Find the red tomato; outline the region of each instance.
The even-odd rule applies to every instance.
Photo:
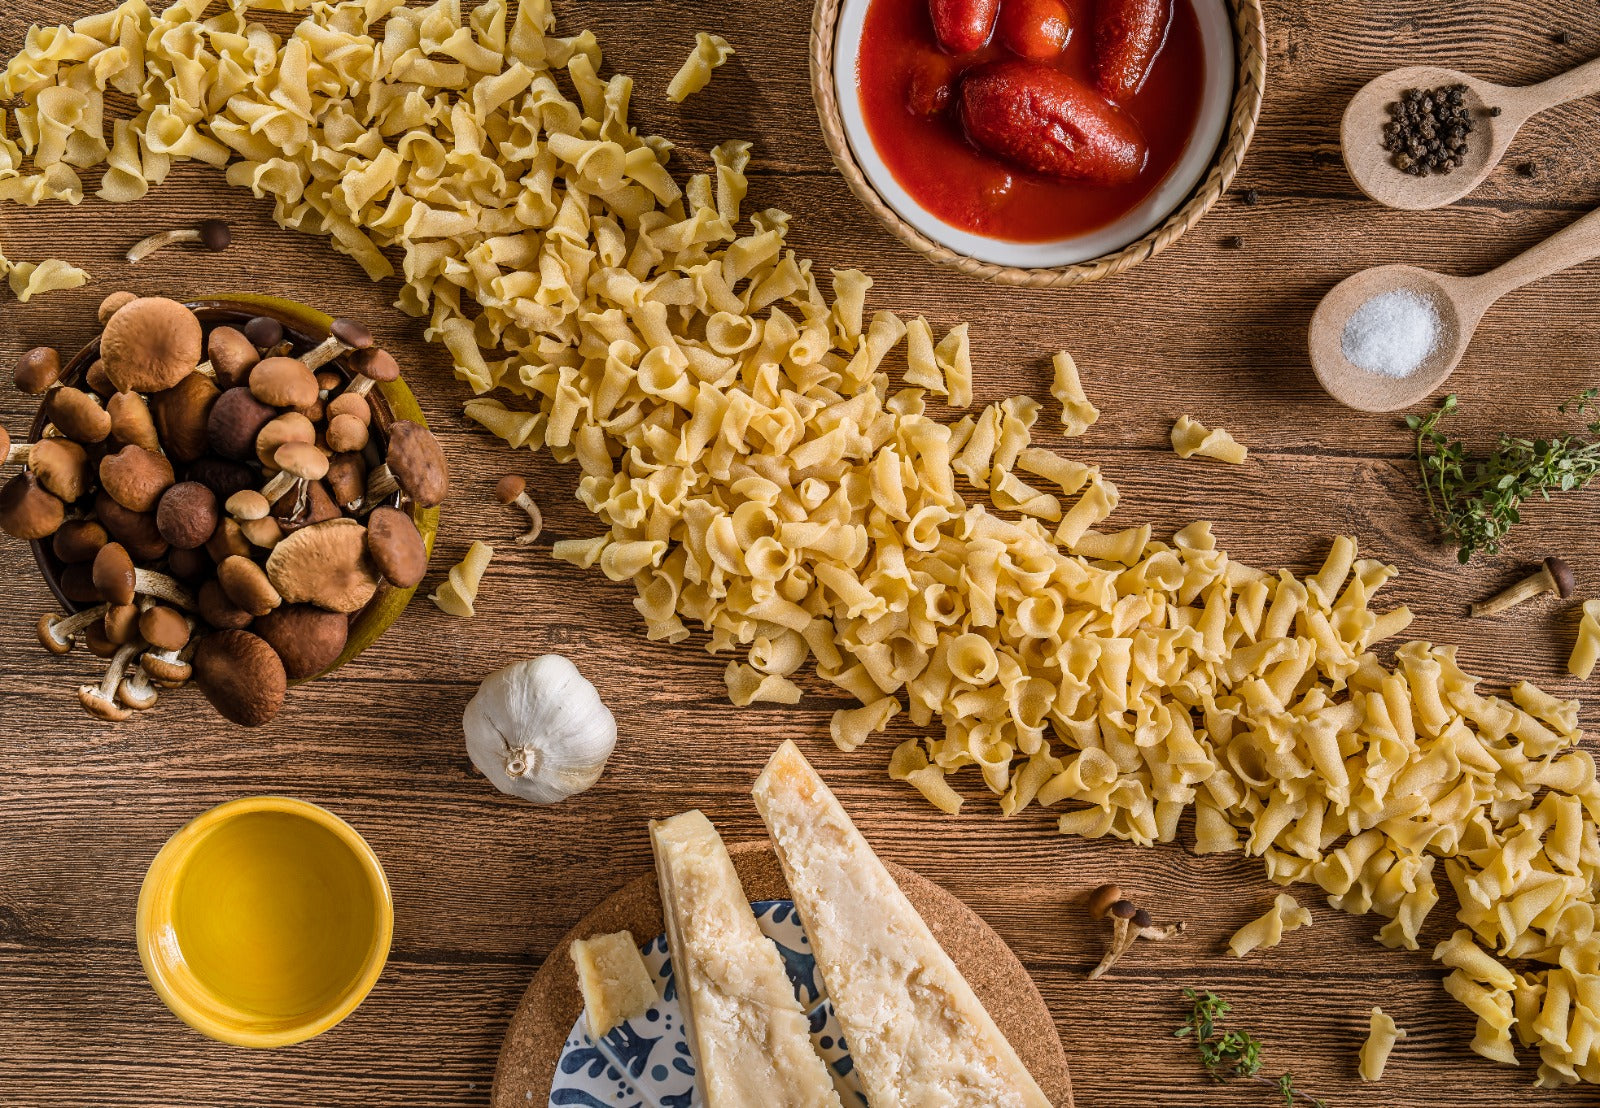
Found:
[[[1001,0],[929,0],[930,14],[937,38],[944,47],[957,55],[969,53],[980,49],[987,44],[993,30]]]
[[[1130,183],[1143,171],[1149,148],[1133,119],[1085,85],[1052,68],[1022,59],[989,64],[963,76],[959,112],[968,135],[977,146],[1006,160],[1049,177],[1111,185]]]
[[[1119,102],[1137,93],[1149,75],[1153,63],[1163,46],[1174,15],[1173,0],[1098,0],[1095,23],[1095,62],[1098,90],[1109,99]]]
[[[916,117],[934,117],[946,109],[953,95],[957,68],[955,61],[942,53],[919,53],[911,64],[906,89],[906,104],[909,112]]]
[[[997,24],[998,40],[1010,51],[1025,58],[1036,60],[1048,60],[1060,54],[1070,34],[1070,14],[1063,0],[1004,0]]]

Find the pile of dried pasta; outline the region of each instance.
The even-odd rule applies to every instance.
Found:
[[[250,19],[251,8],[305,8],[294,0],[221,9],[191,0],[155,15],[134,0],[113,12],[34,32],[0,81],[0,96],[18,97],[15,138],[0,143],[0,198],[81,200],[80,169],[105,165],[100,197],[132,201],[179,159],[201,159],[272,202],[282,226],[325,235],[379,279],[401,264],[403,310],[425,317],[475,394],[500,389],[523,407],[475,398],[467,414],[506,440],[580,463],[580,496],[607,529],[592,539],[559,544],[557,555],[634,583],[650,636],[676,641],[703,627],[714,651],[741,651],[726,675],[735,704],[800,699],[792,677],[806,664],[863,705],[834,714],[834,741],[853,750],[900,712],[939,733],[899,745],[889,770],[948,812],[962,803],[948,778],[971,765],[1009,814],[1033,802],[1068,805],[1063,832],[1169,842],[1193,808],[1197,851],[1260,855],[1272,880],[1316,882],[1340,910],[1386,916],[1381,942],[1412,949],[1436,895],[1438,861],[1460,897],[1463,928],[1434,952],[1452,970],[1446,987],[1479,1017],[1474,1050],[1513,1063],[1517,1044],[1537,1050],[1541,1085],[1600,1080],[1600,940],[1595,919],[1600,793],[1591,756],[1578,749],[1577,707],[1519,683],[1508,700],[1482,695],[1448,649],[1412,642],[1389,669],[1371,650],[1410,622],[1405,609],[1374,614],[1368,603],[1393,572],[1340,539],[1316,576],[1270,575],[1231,561],[1199,523],[1162,542],[1146,528],[1100,533],[1117,493],[1096,469],[1029,445],[1040,404],[1019,396],[950,424],[927,413],[931,396],[959,409],[971,402],[966,328],[936,337],[925,321],[863,311],[870,280],[851,270],[820,280],[786,244],[787,214],[744,211],[746,143],[718,147],[713,170],[679,185],[665,168],[672,146],[629,125],[630,79],[604,79],[594,36],[554,37],[548,1],[479,5],[465,22],[453,0],[414,10],[392,0],[317,5],[284,36]],[[1063,355],[1054,388],[1068,433],[1081,433],[1097,416]],[[105,129],[105,110],[120,98],[134,110]]]

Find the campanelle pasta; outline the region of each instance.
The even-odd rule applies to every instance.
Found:
[[[714,70],[722,65],[736,51],[727,41],[718,35],[701,32],[696,34],[696,45],[667,86],[666,94],[668,99],[674,102],[681,102],[694,93],[702,90],[710,81]]]
[[[1393,1019],[1377,1007],[1373,1007],[1370,1014],[1368,1035],[1359,1052],[1359,1074],[1362,1081],[1375,1082],[1382,1078],[1389,1057],[1397,1041],[1407,1038],[1407,1032],[1397,1027]]]
[[[1302,927],[1310,927],[1313,922],[1310,912],[1298,904],[1294,897],[1288,894],[1278,894],[1270,910],[1239,929],[1229,940],[1229,949],[1237,959],[1257,949],[1268,949],[1278,946],[1284,934]]]
[[[1248,449],[1236,442],[1228,432],[1220,428],[1209,429],[1186,414],[1176,421],[1171,432],[1172,446],[1180,458],[1187,459],[1196,456],[1206,457],[1232,464],[1242,464],[1248,456]]]
[[[448,614],[461,618],[472,618],[476,616],[475,603],[482,578],[493,556],[493,547],[479,541],[474,541],[461,561],[449,570],[446,579],[429,598],[438,608]]]

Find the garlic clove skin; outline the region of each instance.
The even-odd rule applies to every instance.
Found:
[[[550,654],[518,662],[488,675],[464,711],[463,724],[467,749],[472,762],[500,791],[539,804],[554,804],[584,791],[597,782],[617,741],[616,721],[593,686],[564,655]]]

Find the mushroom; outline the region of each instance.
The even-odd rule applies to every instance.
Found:
[[[212,406],[207,421],[207,438],[212,450],[223,457],[237,461],[248,460],[254,453],[256,440],[267,424],[277,416],[276,410],[256,399],[246,387],[241,386],[224,390]]]
[[[242,332],[229,326],[219,326],[212,330],[207,339],[207,361],[196,368],[197,374],[214,376],[221,388],[229,388],[245,385],[254,366],[262,359],[256,345]]]
[[[475,766],[501,791],[540,804],[556,803],[592,786],[600,777],[617,739],[616,721],[590,682],[562,655],[552,654],[519,662],[488,675],[464,711],[463,724],[467,751]]]
[[[138,298],[136,293],[124,290],[109,293],[101,302],[97,309],[97,321],[103,327],[108,320],[122,307],[133,300]]]
[[[267,517],[271,509],[271,504],[261,493],[251,489],[244,489],[229,497],[225,505],[227,512],[236,520],[243,522],[259,520]]]
[[[259,726],[270,722],[281,708],[286,691],[287,679],[282,660],[264,639],[243,630],[221,630],[201,638],[193,658],[193,679],[214,708],[228,720],[246,727]]]
[[[281,322],[266,316],[257,316],[248,321],[243,330],[244,334],[258,350],[266,350],[276,346],[283,341],[284,331]]]
[[[129,445],[101,459],[99,473],[101,488],[115,501],[132,512],[153,512],[163,493],[175,482],[172,464],[163,456],[134,445]]]
[[[105,675],[99,685],[82,685],[79,690],[80,703],[89,714],[108,721],[121,721],[129,718],[130,710],[118,703],[115,695],[128,663],[142,650],[142,644],[134,642],[118,647],[112,657]]]
[[[56,557],[66,564],[83,564],[92,562],[95,555],[110,539],[105,527],[98,521],[91,519],[69,519],[57,530],[52,538],[52,549]]]
[[[330,324],[330,335],[301,358],[307,368],[314,371],[348,351],[365,349],[371,346],[373,339],[369,330],[359,322],[346,318],[337,318]]]
[[[111,432],[117,442],[127,445],[135,445],[152,453],[161,453],[161,444],[149,405],[142,394],[135,392],[117,392],[106,402],[106,409],[111,419]]]
[[[200,587],[197,598],[199,615],[208,625],[219,630],[231,630],[242,629],[252,623],[253,617],[228,599],[217,580],[213,578],[204,582]]]
[[[391,354],[381,348],[369,347],[353,354],[346,363],[357,376],[344,394],[363,398],[377,384],[396,380],[400,375],[400,367]]]
[[[117,686],[115,696],[117,701],[126,707],[138,711],[144,711],[154,706],[159,696],[156,688],[152,685],[148,674],[143,668],[137,666],[126,672]]]
[[[274,587],[261,566],[249,558],[236,555],[224,559],[218,567],[218,582],[229,601],[254,617],[261,617],[281,605],[282,597]]]
[[[328,469],[328,458],[314,445],[302,442],[289,442],[277,448],[273,456],[274,463],[279,470],[261,491],[262,497],[271,503],[290,493],[296,495],[296,515],[306,500],[308,482],[320,481]]]
[[[44,405],[47,417],[63,436],[75,442],[86,445],[101,442],[111,433],[111,418],[95,397],[76,388],[60,387],[49,392]]]
[[[367,604],[376,590],[379,580],[367,550],[367,529],[357,520],[340,518],[305,527],[286,537],[274,547],[265,564],[268,577],[285,601],[291,603],[310,603],[327,610],[348,613],[357,611]]]
[[[220,395],[219,389],[208,377],[192,373],[170,389],[155,394],[148,400],[160,444],[170,458],[182,463],[198,462],[208,451],[208,422],[212,409]]]
[[[252,552],[252,545],[243,532],[241,525],[230,518],[222,518],[206,544],[206,549],[215,563],[219,564],[227,558],[233,556],[249,557]]]
[[[110,605],[104,616],[103,625],[106,637],[113,643],[120,646],[139,638],[138,625],[140,612],[138,606],[132,603]]]
[[[370,556],[380,575],[393,586],[404,589],[416,586],[425,574],[428,555],[426,544],[409,513],[403,510],[381,505],[369,515],[367,543]]]
[[[14,368],[14,382],[19,391],[32,395],[40,394],[56,383],[61,375],[62,365],[58,352],[50,347],[37,347],[23,354]]]
[[[349,390],[334,397],[327,402],[325,411],[330,420],[341,415],[347,415],[356,418],[365,426],[370,426],[372,412],[370,404],[364,396],[358,395]]]
[[[58,617],[51,612],[41,616],[36,625],[36,630],[40,643],[51,653],[61,655],[69,653],[74,646],[74,638],[90,625],[104,617],[109,608],[108,604],[102,603],[72,614]]]
[[[168,553],[169,543],[159,534],[155,512],[137,512],[124,507],[102,489],[97,492],[93,505],[93,513],[113,540],[123,545],[131,556],[142,561],[153,561]]]
[[[341,413],[330,417],[325,430],[325,440],[330,450],[337,453],[357,452],[363,449],[369,440],[369,430],[367,425],[354,415]]]
[[[8,465],[27,461],[31,448],[31,444],[25,443],[12,444],[9,433],[0,426],[0,466]]]
[[[252,627],[253,631],[268,642],[278,654],[290,680],[303,680],[324,672],[343,652],[348,639],[349,621],[348,616],[307,605],[282,605],[256,620]]]
[[[268,357],[258,362],[250,369],[248,386],[252,395],[263,403],[278,408],[305,408],[318,400],[318,388],[314,372],[300,359],[284,357]]]
[[[31,444],[28,465],[44,488],[65,502],[71,503],[85,496],[93,487],[94,468],[87,453],[82,446],[63,438],[45,438]]]
[[[1575,577],[1568,563],[1557,557],[1547,557],[1535,573],[1487,600],[1470,606],[1470,617],[1475,618],[1493,616],[1536,597],[1549,592],[1557,593],[1560,599],[1568,599],[1576,587]]]
[[[216,529],[219,521],[219,512],[216,494],[205,485],[195,481],[185,481],[171,485],[162,495],[156,509],[156,526],[161,535],[172,547],[189,551],[204,546]]]
[[[205,219],[190,228],[182,228],[156,233],[141,240],[128,250],[125,256],[128,262],[137,263],[157,251],[169,245],[180,243],[198,243],[214,253],[227,249],[231,242],[231,232],[227,223],[216,219]]]
[[[222,502],[235,493],[244,489],[252,489],[260,483],[260,473],[254,467],[208,455],[187,468],[187,479],[198,481],[212,490]]]
[[[106,544],[97,555],[92,568],[93,581],[101,596],[112,605],[131,604],[135,596],[147,596],[162,600],[187,610],[193,610],[196,605],[195,598],[185,589],[169,576],[135,566],[124,547],[117,542]]]
[[[277,468],[275,456],[280,447],[288,443],[314,444],[316,439],[316,426],[305,416],[295,412],[288,412],[276,417],[263,427],[255,442],[255,452],[259,461],[270,473]]]
[[[185,683],[191,675],[192,668],[184,653],[191,648],[195,625],[193,621],[174,609],[158,605],[152,607],[142,614],[140,620],[140,632],[150,648],[140,658],[140,668],[152,679],[165,686],[174,687]]]
[[[273,503],[272,514],[286,534],[316,523],[339,518],[344,515],[321,481],[310,481],[303,487],[303,499],[300,491],[293,491],[282,496]]]
[[[268,550],[273,549],[285,537],[285,530],[277,518],[269,515],[259,519],[243,521],[238,524],[240,532],[252,546]]]
[[[104,359],[97,357],[91,363],[85,374],[85,383],[91,391],[103,399],[108,397],[118,391],[106,373]]]
[[[15,538],[26,540],[42,539],[53,535],[65,520],[65,506],[62,500],[44,488],[35,474],[28,470],[13,476],[0,490],[0,529]]]
[[[531,545],[541,532],[543,524],[542,513],[537,505],[525,491],[526,482],[521,476],[509,475],[499,480],[495,488],[495,496],[503,504],[520,508],[526,513],[531,523],[530,529],[518,536],[515,541],[521,545]]]
[[[330,460],[329,469],[325,479],[334,502],[345,511],[354,512],[358,510],[365,496],[367,480],[367,464],[360,453],[336,453]]]
[[[90,653],[97,657],[109,659],[118,651],[118,644],[112,642],[106,634],[103,621],[93,621],[83,629],[83,641]]]
[[[365,503],[376,504],[399,490],[421,507],[432,507],[442,503],[448,491],[448,468],[443,452],[436,439],[427,428],[408,420],[396,420],[389,429],[389,445],[385,464],[371,472]]]
[[[1186,924],[1180,923],[1164,927],[1155,926],[1148,912],[1124,897],[1119,887],[1113,884],[1098,886],[1091,894],[1087,909],[1093,919],[1104,919],[1109,915],[1113,922],[1113,933],[1102,961],[1088,974],[1091,980],[1102,977],[1139,938],[1163,941],[1185,931]]]
[[[107,375],[119,391],[157,392],[171,387],[194,370],[200,360],[203,328],[194,313],[181,303],[164,297],[139,297],[125,304],[107,322],[101,337],[101,355],[105,362]]]

